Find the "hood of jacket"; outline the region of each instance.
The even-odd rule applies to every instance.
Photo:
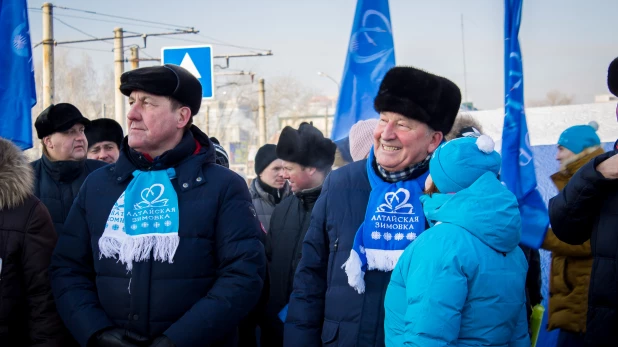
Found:
[[[24,153],[16,146],[11,142],[5,139],[0,139],[0,210],[13,208],[21,204],[27,197],[33,193],[34,177],[33,170]]]
[[[461,227],[469,232],[496,251],[505,253],[513,250],[519,245],[521,234],[521,219],[516,198],[493,174],[488,172],[483,175],[469,187],[454,194],[442,194],[424,195],[420,199],[423,204],[423,210],[428,220],[433,223],[450,223]]]

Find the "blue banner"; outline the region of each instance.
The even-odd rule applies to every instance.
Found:
[[[521,243],[530,247],[537,249],[542,245],[549,222],[548,211],[538,190],[532,151],[530,143],[524,108],[524,88],[522,62],[518,36],[521,21],[522,5],[522,0],[505,0],[505,71],[505,116],[502,137],[502,159],[501,178],[505,184],[517,197],[522,218],[522,234]]]
[[[0,136],[12,141],[24,150],[32,147],[32,134],[31,109],[36,103],[36,97],[33,62],[26,0],[0,0],[0,51],[4,52],[0,56]]]
[[[341,87],[339,95],[337,109],[334,120],[331,138],[337,140],[347,136],[352,125],[361,120],[379,117],[372,106],[381,82],[387,71],[395,65],[395,57],[393,39],[388,0],[358,0],[356,10]]]

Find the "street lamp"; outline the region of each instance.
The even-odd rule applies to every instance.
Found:
[[[324,77],[328,78],[329,79],[334,82],[337,86],[339,92],[340,86],[340,85],[338,81],[333,78],[329,75],[323,72],[317,72],[318,75]]]
[[[322,77],[325,77],[329,79],[337,85],[337,91],[339,94],[340,88],[341,90],[339,82],[333,78],[329,75],[323,72],[317,72],[318,75]],[[328,107],[326,108],[325,117],[325,134],[328,138],[329,137],[328,132]]]

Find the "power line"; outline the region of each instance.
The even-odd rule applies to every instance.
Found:
[[[75,49],[91,51],[104,52],[112,53],[114,51],[110,50],[106,50],[90,48],[79,47],[73,46],[60,45],[55,47],[58,48]]]
[[[58,6],[54,6],[55,8],[86,13],[94,15],[97,15],[105,17],[115,18],[134,21],[137,22],[153,24],[157,24],[174,27],[184,29],[190,29],[191,27],[165,23],[144,20],[128,17],[99,13],[98,12],[78,9]]]
[[[85,35],[91,38],[95,39],[99,39],[99,38],[89,34],[65,22],[58,18],[54,18],[54,19],[68,27]],[[113,43],[106,41],[101,41],[108,44],[113,45]]]
[[[264,51],[271,51],[267,49],[256,48],[252,47],[235,45],[228,42],[222,41],[212,37],[199,33],[196,35],[201,36],[207,38],[214,41],[219,42],[220,45],[238,48],[251,50]]]
[[[148,25],[136,23],[108,20],[95,18],[64,14],[60,14],[54,13],[54,18],[59,16],[67,18],[73,18],[86,20],[91,21],[95,21],[107,23],[120,24],[124,24],[133,26],[150,28],[170,30],[176,30],[178,29],[161,26]],[[42,14],[42,10],[35,8],[29,8],[30,10],[35,11]]]
[[[269,50],[242,46],[229,44],[221,43],[215,43],[203,41],[187,39],[180,38],[162,37],[160,38],[164,39],[188,42],[198,43],[205,44],[213,44],[221,46],[237,48],[242,49],[246,49],[256,53],[258,53],[254,51],[267,51]]]
[[[92,38],[98,39],[97,38],[78,29],[55,17],[59,16],[103,22],[119,24],[124,24],[145,27],[170,30],[174,31],[175,29],[162,26],[165,25],[181,28],[192,28],[192,27],[173,25],[175,24],[168,24],[150,21],[141,20],[133,18],[98,13],[93,11],[82,10],[57,6],[53,6],[56,8],[81,12],[90,14],[122,19],[131,20],[137,22],[156,24],[161,24],[157,26],[107,20],[89,17],[78,16],[65,14],[54,14],[54,18],[63,24],[79,32]],[[244,46],[232,44],[215,38],[210,36],[198,33],[197,35],[216,42],[217,45],[241,49],[246,49],[254,52],[257,51],[270,51],[266,49]],[[212,44],[212,42],[208,42],[188,39],[175,38],[165,37],[165,39],[197,43],[206,44]],[[42,12],[41,8],[29,7],[27,8],[34,11]],[[111,44],[113,43],[102,41]]]

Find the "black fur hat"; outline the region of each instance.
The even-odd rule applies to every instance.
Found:
[[[124,137],[122,126],[113,119],[103,118],[92,120],[90,126],[85,129],[85,134],[88,141],[88,149],[97,143],[104,141],[109,141],[115,143],[120,148]]]
[[[303,166],[314,167],[322,170],[330,168],[334,163],[336,147],[335,143],[329,139],[324,137],[322,132],[309,123],[302,122],[297,130],[291,127],[287,126],[282,130],[276,149],[276,153],[277,157],[283,160],[296,163]]]
[[[617,57],[610,63],[608,71],[608,75],[607,82],[610,92],[616,96],[618,96],[618,57]]]
[[[451,80],[411,67],[394,67],[386,73],[374,102],[374,107],[377,112],[396,112],[408,118],[417,120],[426,124],[434,130],[447,134],[451,129],[460,107],[461,101],[461,94],[459,89]]]
[[[39,139],[43,139],[45,137],[57,132],[62,132],[68,130],[76,124],[79,123],[83,124],[86,128],[91,124],[90,120],[84,117],[81,113],[74,105],[67,103],[60,103],[58,104],[53,104],[41,112],[35,121],[35,128]]]

